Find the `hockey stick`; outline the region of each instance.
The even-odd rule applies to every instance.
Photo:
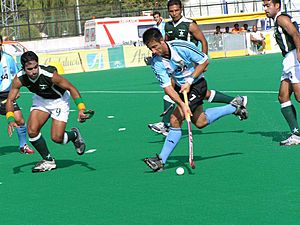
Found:
[[[192,169],[195,169],[195,165],[193,159],[193,142],[192,129],[190,115],[189,113],[186,117],[186,119],[188,126],[189,145],[189,163]],[[186,103],[187,107],[189,103],[188,102],[187,92],[185,91],[183,93],[185,105]]]
[[[162,117],[168,113],[173,107],[174,109],[174,104],[171,104],[167,109],[160,114],[160,117]]]
[[[91,119],[93,116],[95,112],[94,110],[88,110],[83,113],[89,116],[85,119]]]

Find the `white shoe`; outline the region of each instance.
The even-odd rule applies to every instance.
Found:
[[[42,172],[49,171],[57,168],[56,167],[56,166],[54,158],[52,161],[44,160],[41,161],[37,163],[33,169],[32,168],[32,172]]]
[[[293,134],[291,134],[287,139],[280,142],[280,145],[285,146],[297,145],[300,144],[300,136]]]
[[[153,131],[157,133],[162,134],[165,136],[167,136],[169,132],[169,127],[164,124],[164,122],[157,122],[159,123],[149,124],[148,123],[148,127]]]

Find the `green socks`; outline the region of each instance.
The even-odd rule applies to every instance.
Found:
[[[76,138],[77,137],[75,132],[73,131],[65,131],[64,136],[63,144],[65,144],[69,142],[70,141],[74,141]]]
[[[39,153],[44,160],[52,161],[53,160],[52,156],[51,156],[49,151],[45,140],[41,134],[40,132],[38,135],[38,136],[33,138],[29,138],[29,140],[34,147]]]
[[[208,102],[224,103],[229,104],[234,98],[234,97],[226,95],[220,92],[214,90],[210,90],[211,92],[211,94],[208,100]]]
[[[299,128],[297,120],[295,107],[292,105],[291,101],[287,101],[289,102],[282,103],[281,106],[281,111],[288,124],[290,128],[291,132],[299,136]]]

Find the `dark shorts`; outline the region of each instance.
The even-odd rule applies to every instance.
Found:
[[[0,97],[0,115],[6,115],[6,102],[4,103],[2,102],[6,100],[6,98]],[[20,110],[20,109],[17,103],[15,101],[14,104],[14,111],[16,111]]]
[[[191,85],[190,90],[189,94],[188,92],[189,106],[192,112],[194,112],[198,106],[203,104],[203,101],[205,98],[207,90],[207,83],[205,79],[203,78],[200,79],[200,80],[195,83]],[[183,94],[179,93],[180,89],[180,87],[176,85],[175,88],[175,90],[179,95],[182,100],[184,100]]]

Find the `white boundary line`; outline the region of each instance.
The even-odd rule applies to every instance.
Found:
[[[146,91],[148,90],[142,91],[138,91],[132,90],[128,91],[114,90],[86,90],[88,91],[83,90],[79,92],[85,94],[125,94],[163,94],[163,91]],[[235,91],[231,90],[226,90],[228,91],[226,91],[224,90],[219,92],[230,93],[237,93],[256,94],[278,94],[278,91],[273,91],[269,90],[265,91],[259,90],[247,90],[249,91],[243,90],[239,90]],[[29,94],[32,92],[21,92],[21,94]]]

